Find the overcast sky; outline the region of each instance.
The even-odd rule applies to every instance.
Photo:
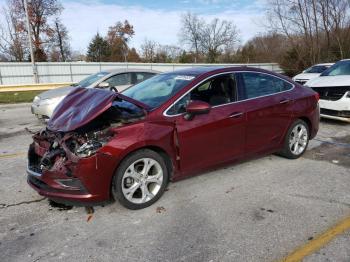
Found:
[[[135,34],[130,45],[138,49],[145,38],[157,41],[162,44],[170,44],[181,45],[178,40],[178,35],[180,28],[180,15],[188,11],[195,13],[203,17],[207,22],[215,17],[233,21],[239,30],[241,38],[243,42],[260,32],[264,31],[262,24],[264,17],[264,0],[177,0],[112,0],[63,0],[64,11],[61,16],[62,20],[69,30],[71,41],[71,45],[74,50],[85,52],[88,44],[92,37],[99,31],[103,36],[110,26],[114,24],[118,21],[123,21],[126,19],[134,26]],[[0,2],[4,3],[4,0],[0,0]]]

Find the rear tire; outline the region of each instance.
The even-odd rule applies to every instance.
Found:
[[[168,170],[164,160],[159,154],[152,150],[148,149],[143,149],[130,154],[124,159],[119,166],[113,178],[112,185],[112,196],[117,200],[126,208],[135,210],[144,208],[149,206],[156,202],[163,194],[168,182]]]
[[[300,119],[298,119],[291,125],[285,137],[284,146],[282,150],[279,154],[289,159],[296,159],[303,155],[307,148],[309,141],[310,134],[309,129],[309,128],[306,122]]]

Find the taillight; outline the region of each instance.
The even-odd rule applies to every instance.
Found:
[[[317,92],[316,91],[314,95],[317,101],[319,101],[320,97],[319,93]]]

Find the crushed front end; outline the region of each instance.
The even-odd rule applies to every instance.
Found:
[[[109,199],[111,182],[115,169],[118,163],[118,157],[108,144],[118,137],[118,128],[144,118],[145,114],[144,109],[118,97],[112,92],[101,90],[86,90],[78,89],[68,95],[58,107],[48,124],[48,127],[33,135],[33,142],[29,147],[27,172],[29,185],[40,194],[58,202],[73,204],[84,203],[99,203]]]
[[[99,202],[109,199],[109,191],[110,173],[114,166],[113,156],[99,151],[113,135],[106,130],[93,132],[82,135],[74,132],[70,133],[58,133],[45,130],[38,133],[33,136],[34,142],[30,145],[28,153],[28,165],[27,169],[28,177],[28,183],[40,194],[53,199],[66,199],[62,202]]]

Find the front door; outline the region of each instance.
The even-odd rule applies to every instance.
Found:
[[[211,166],[231,160],[244,155],[245,133],[245,114],[241,109],[241,105],[233,103],[237,98],[235,75],[231,74],[225,74],[210,79],[195,88],[189,93],[177,102],[169,112],[174,115],[176,127],[179,150],[181,171],[185,173],[207,168]],[[200,100],[209,103],[212,107],[209,113],[201,115],[197,115],[191,120],[186,120],[184,117],[185,106],[192,100]]]

